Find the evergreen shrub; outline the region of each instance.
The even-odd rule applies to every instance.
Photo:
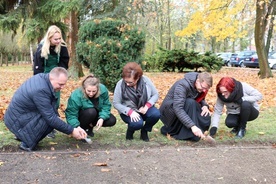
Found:
[[[79,40],[77,46],[77,55],[78,61],[89,67],[91,73],[100,78],[101,83],[105,84],[110,91],[113,91],[116,85],[117,81],[121,79],[121,75],[122,67],[128,62],[136,62],[142,65],[142,56],[145,44],[145,33],[136,27],[131,27],[133,26],[127,24],[122,21],[118,20],[106,19],[108,20],[97,20],[86,22],[80,27],[79,32]]]

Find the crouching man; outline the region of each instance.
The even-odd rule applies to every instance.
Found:
[[[5,114],[4,119],[5,124],[10,131],[15,134],[16,138],[21,141],[19,148],[25,151],[31,151],[35,149],[36,145],[54,129],[69,135],[70,134],[77,139],[84,139],[87,135],[83,129],[79,127],[75,128],[60,119],[56,108],[56,104],[58,99],[55,95],[55,93],[61,90],[65,85],[68,79],[68,74],[65,68],[59,67],[55,67],[48,73],[41,73],[33,76],[26,81],[18,88],[13,97]]]

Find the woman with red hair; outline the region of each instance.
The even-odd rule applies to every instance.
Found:
[[[210,134],[212,137],[216,134],[219,123],[219,120],[223,110],[224,104],[226,107],[226,112],[227,116],[225,122],[226,126],[233,129],[229,132],[236,134],[236,138],[244,138],[246,131],[246,127],[247,121],[251,121],[256,119],[259,114],[259,106],[257,102],[262,99],[262,95],[259,91],[248,84],[243,82],[240,82],[230,77],[223,77],[219,82],[216,87],[217,96],[218,96],[215,107],[211,125]]]

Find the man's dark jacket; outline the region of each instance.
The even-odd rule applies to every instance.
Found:
[[[72,126],[66,123],[59,118],[57,111],[55,107],[57,100],[53,87],[49,79],[49,74],[44,74],[40,73],[30,78],[22,84],[19,88],[15,93],[4,116],[4,121],[9,130],[15,134],[17,138],[21,140],[26,143],[29,148],[33,149],[38,143],[42,139],[50,132],[54,129],[56,129],[66,134],[71,134],[73,130]]]

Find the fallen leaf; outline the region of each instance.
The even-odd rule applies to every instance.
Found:
[[[102,168],[101,171],[104,172],[108,172],[112,170],[107,168],[106,168]]]
[[[77,153],[72,155],[74,157],[79,157],[81,155]]]
[[[92,165],[99,166],[107,166],[107,163],[95,163]]]
[[[262,135],[266,134],[264,133],[266,132],[260,132],[257,134]]]
[[[55,142],[49,142],[49,145],[57,145],[59,143]]]

